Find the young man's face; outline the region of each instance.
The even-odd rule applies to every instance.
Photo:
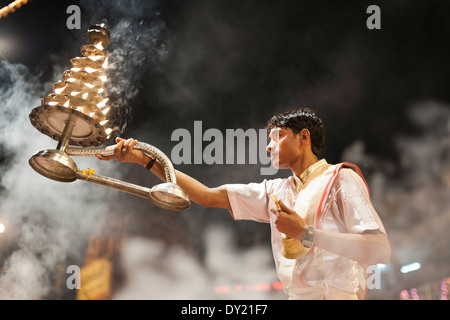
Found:
[[[285,169],[290,168],[292,163],[297,160],[298,160],[301,155],[300,140],[299,135],[294,135],[290,128],[280,127],[276,127],[271,129],[269,136],[270,141],[266,149],[270,154],[272,163],[274,168],[281,169]]]

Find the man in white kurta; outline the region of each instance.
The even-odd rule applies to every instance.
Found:
[[[245,219],[269,223],[271,227],[273,253],[278,274],[290,299],[353,299],[364,296],[366,268],[362,264],[388,263],[390,256],[390,245],[384,228],[370,201],[369,191],[360,171],[356,166],[348,163],[330,165],[323,159],[319,161],[319,155],[324,145],[325,134],[322,122],[311,109],[303,108],[274,115],[269,121],[267,128],[270,141],[267,147],[274,167],[280,169],[290,169],[293,174],[289,178],[266,180],[260,183],[238,184],[226,184],[212,188],[175,169],[177,183],[188,195],[191,200],[205,207],[217,207],[227,209],[236,220]],[[102,160],[116,159],[120,162],[138,163],[165,181],[165,164],[161,163],[142,151],[134,148],[137,140],[117,138],[113,156],[97,156]],[[300,257],[287,254],[282,241],[288,237],[296,243],[302,243],[306,254]],[[272,196],[277,198],[276,205]]]
[[[287,259],[281,254],[282,246],[281,234],[274,225],[277,215],[275,204],[269,195],[273,194],[289,207],[294,208],[304,185],[317,171],[321,177],[333,169],[323,158],[311,166],[298,177],[294,175],[281,179],[265,180],[261,183],[239,184],[230,184],[226,185],[231,208],[230,212],[236,220],[252,220],[271,224],[272,249],[278,275],[290,299],[356,299],[365,288],[364,277],[365,268],[355,261],[339,256],[328,251],[315,248],[303,259],[295,260]],[[385,232],[383,225],[370,200],[368,189],[363,178],[359,175],[357,167],[349,168],[343,167],[337,173],[328,191],[324,190],[326,197],[323,202],[319,218],[315,223],[318,228],[334,232],[353,233],[362,233],[367,230]],[[309,258],[309,264],[303,262]],[[324,181],[330,181],[327,176]]]

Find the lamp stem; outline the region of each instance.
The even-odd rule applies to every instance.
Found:
[[[63,152],[64,152],[68,145],[70,139],[72,135],[73,130],[76,124],[75,125],[75,120],[72,114],[73,113],[70,113],[68,118],[65,122],[65,126],[58,144],[57,149]]]

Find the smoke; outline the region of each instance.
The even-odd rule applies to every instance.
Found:
[[[230,231],[222,227],[211,227],[203,235],[206,246],[205,262],[201,264],[197,259],[180,246],[169,248],[161,241],[135,237],[128,240],[124,247],[121,263],[126,270],[127,277],[125,285],[116,292],[113,298],[118,300],[137,299],[169,299],[173,300],[184,299],[194,300],[201,299],[205,300],[216,299],[285,299],[284,291],[276,291],[272,289],[272,283],[278,281],[275,273],[273,259],[270,249],[265,246],[257,246],[251,249],[240,251],[232,244]],[[266,281],[263,286],[262,281]]]
[[[375,298],[386,297],[396,298],[402,289],[414,287],[428,282],[437,281],[448,276],[450,257],[448,251],[450,244],[450,238],[447,231],[450,226],[450,201],[448,196],[450,191],[450,106],[434,101],[423,101],[410,106],[408,116],[419,132],[414,136],[393,136],[401,160],[397,163],[366,153],[364,141],[358,140],[344,150],[342,160],[359,164],[366,176],[371,192],[372,201],[386,228],[392,247],[391,270],[389,275],[390,283],[383,284],[385,291],[377,296],[374,291]],[[402,265],[420,261],[423,269],[415,272],[413,278],[400,278],[398,271]]]
[[[142,88],[138,85],[141,81],[142,73],[138,71],[147,64],[156,67],[160,61],[167,55],[167,49],[165,43],[159,43],[161,35],[165,28],[163,21],[156,21],[144,26],[142,21],[137,25],[125,20],[120,22],[111,29],[111,42],[114,47],[109,56],[111,63],[108,69],[108,77],[112,80],[107,84],[106,88],[112,104],[113,119],[115,118],[118,123],[118,133],[122,133],[125,129],[128,123],[132,121],[132,103]]]
[[[57,142],[41,134],[31,126],[28,115],[32,109],[40,104],[40,99],[51,92],[51,84],[60,80],[64,70],[68,69],[69,61],[62,65],[52,66],[55,71],[50,82],[42,83],[41,74],[32,74],[25,66],[0,60],[0,98],[1,103],[0,134],[1,167],[0,221],[7,228],[1,236],[4,240],[1,251],[2,269],[0,276],[0,299],[29,299],[52,298],[59,289],[54,283],[60,283],[64,287],[65,277],[60,274],[71,264],[82,265],[87,243],[97,226],[100,213],[108,210],[109,190],[81,182],[66,184],[49,180],[33,171],[27,161],[38,150],[55,149]],[[106,22],[111,35],[111,44],[106,50],[109,55],[108,82],[106,88],[112,104],[112,116],[119,134],[132,119],[132,103],[141,88],[137,85],[148,65],[156,69],[158,63],[167,53],[166,42],[161,38],[165,29],[164,23],[160,19],[145,20],[136,16],[143,6],[151,10],[150,2],[142,3],[139,8],[123,1],[106,1],[99,7],[99,1],[82,1],[87,9],[100,14],[103,18],[93,17],[91,24]],[[79,158],[75,160],[79,168],[95,168],[98,174],[118,177],[113,163]],[[73,57],[78,56],[79,48],[75,48]],[[154,11],[149,14],[157,18]]]
[[[140,84],[143,76],[156,71],[168,55],[170,44],[170,33],[163,20],[159,18],[157,10],[158,1],[123,1],[119,0],[109,1],[99,1],[86,0],[79,2],[89,15],[89,24],[105,23],[107,28],[111,35],[110,40],[110,45],[106,48],[110,63],[107,69],[108,82],[106,84],[106,91],[111,103],[112,108],[108,116],[114,123],[117,134],[121,134],[133,120],[134,103],[140,91],[145,88]]]
[[[2,266],[4,271],[0,275],[0,299],[28,299],[45,298],[54,288],[59,266],[65,267],[69,264],[81,265],[86,244],[99,215],[105,207],[100,200],[106,194],[104,190],[78,182],[66,184],[50,180],[36,173],[28,164],[29,159],[36,151],[56,148],[57,142],[38,132],[31,124],[28,118],[31,109],[40,104],[40,99],[50,91],[51,83],[40,84],[40,75],[31,74],[26,67],[17,64],[13,65],[1,59],[0,67],[1,91],[0,143],[3,159],[0,169],[2,190],[0,194],[0,220],[5,226],[5,232],[0,235],[4,241],[1,248]],[[96,163],[95,168],[108,175],[110,165]],[[90,162],[74,159],[81,169]],[[60,72],[52,81],[56,82],[61,76]]]

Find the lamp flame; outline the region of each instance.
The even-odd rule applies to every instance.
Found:
[[[14,1],[8,5],[0,9],[0,18],[5,17],[11,12],[13,12],[18,8],[20,8],[23,4],[27,4],[28,2],[28,0],[18,0]]]
[[[88,44],[81,46],[81,56],[71,59],[71,68],[63,73],[62,79],[52,85],[53,92],[49,94],[41,100],[41,106],[34,109],[30,114],[30,119],[33,125],[41,132],[59,141],[59,148],[63,151],[68,144],[87,146],[101,145],[107,137],[105,125],[112,125],[108,118],[108,112],[110,111],[109,100],[106,96],[104,85],[107,80],[106,70],[108,63],[108,59],[103,50],[109,45],[109,33],[102,25],[93,25],[88,30],[86,37]],[[109,128],[108,136],[116,129]]]
[[[63,75],[64,80],[54,84],[53,89],[53,93],[43,99],[43,103],[52,106],[62,105],[67,108],[71,108],[81,112],[93,118],[103,127],[110,122],[106,118],[110,109],[108,103],[109,99],[102,96],[105,92],[103,85],[107,80],[106,71],[108,64],[108,59],[103,51],[105,49],[104,42],[98,40],[98,30],[91,30],[94,35],[87,39],[92,43],[82,46],[81,51],[84,57],[78,57],[71,59],[72,67],[70,70],[66,70]],[[113,129],[107,131],[111,133]]]
[[[94,44],[94,47],[100,50],[104,50],[104,47],[103,47],[101,42],[96,43],[98,44]]]

